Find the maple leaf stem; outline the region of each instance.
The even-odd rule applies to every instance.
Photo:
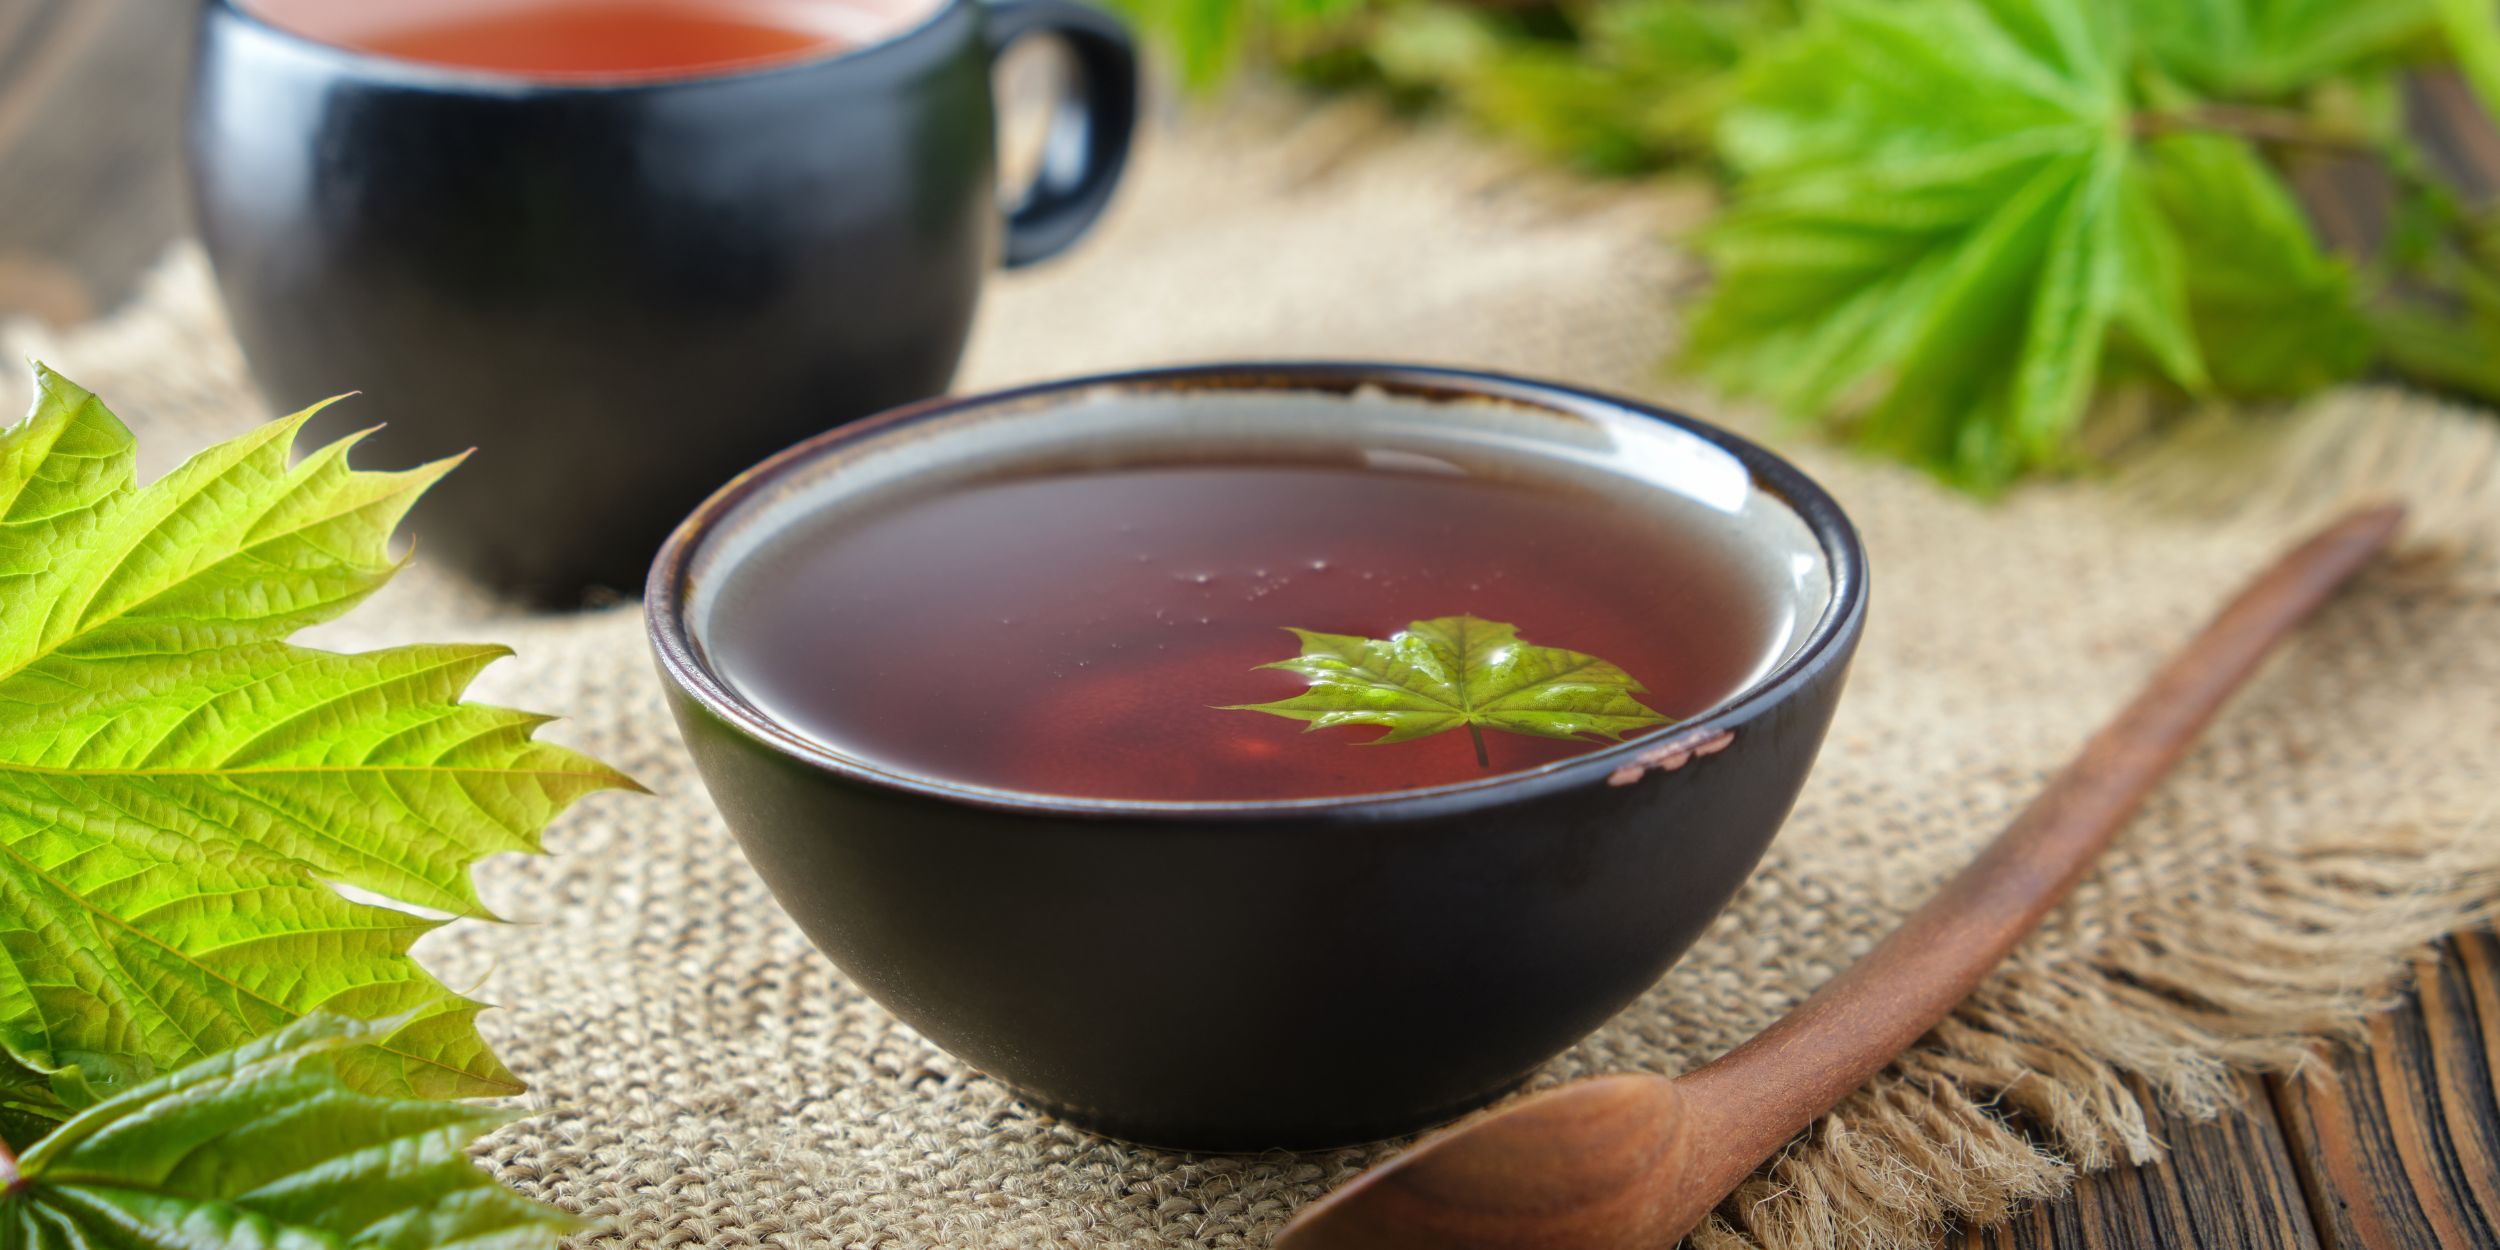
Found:
[[[1467,726],[1473,743],[1476,757],[1480,767],[1490,768],[1488,751],[1480,727],[1472,723]]]
[[[2253,106],[2209,103],[2183,110],[2142,112],[2133,116],[2131,129],[2139,139],[2181,132],[2221,132],[2259,143],[2306,147],[2356,154],[2377,155],[2382,148],[2367,136],[2326,126],[2296,111]]]

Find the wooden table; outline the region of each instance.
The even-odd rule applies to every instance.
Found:
[[[2073,1195],[1964,1240],[1989,1249],[2326,1248],[2500,1247],[2500,939],[2477,932],[2453,938],[2416,963],[2417,984],[2399,1009],[2371,1022],[2368,1049],[2331,1056],[2313,1077],[2248,1078],[2246,1111],[2206,1124],[2159,1116],[2169,1155],[2153,1165],[2085,1177]],[[176,127],[195,0],[0,0],[0,315],[25,312],[66,324],[114,306],[184,224]]]
[[[2480,932],[2454,936],[2414,962],[2415,985],[2398,1008],[2370,1022],[2367,1049],[2334,1053],[2312,1074],[2245,1079],[2247,1112],[2200,1124],[2163,1114],[2156,1123],[2171,1152],[2156,1164],[2086,1177],[2071,1196],[1966,1239],[1987,1248],[2249,1247],[2254,1250],[2319,1246],[2331,1250],[2500,1247],[2500,991],[2500,938]]]

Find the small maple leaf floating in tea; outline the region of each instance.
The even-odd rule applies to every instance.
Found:
[[[1302,642],[1302,655],[1260,666],[1293,672],[1309,678],[1311,688],[1286,700],[1220,709],[1255,711],[1306,722],[1309,730],[1350,725],[1380,726],[1389,730],[1365,745],[1410,741],[1466,726],[1481,765],[1489,766],[1482,728],[1556,739],[1595,737],[1610,739],[1673,722],[1633,697],[1645,688],[1620,667],[1587,653],[1525,643],[1515,626],[1464,615],[1417,621],[1384,640],[1290,628]]]

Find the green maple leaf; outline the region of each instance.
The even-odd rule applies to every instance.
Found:
[[[1689,349],[1723,385],[1769,396],[1800,412],[1825,413],[1847,399],[1865,404],[1861,430],[1867,441],[1976,485],[1995,485],[2027,465],[2055,460],[2089,393],[2102,343],[2132,291],[2128,312],[2176,371],[2200,382],[2187,343],[2183,284],[2126,157],[2128,104],[2110,16],[2094,7],[1945,0],[1927,3],[1830,5],[1782,48],[1763,53],[1720,135],[1747,193],[1702,243],[1721,271],[1716,292],[1697,319]],[[2147,276],[2133,283],[2121,272],[2131,254]]]
[[[389,1098],[361,1091],[341,1076],[390,1026],[319,1015],[127,1091],[89,1109],[32,1146],[14,1165],[0,1152],[0,1244],[6,1250],[182,1250],[210,1246],[282,1250],[520,1250],[549,1246],[579,1221],[496,1186],[465,1154],[468,1142],[517,1116],[488,1107]]]
[[[468,868],[488,853],[537,851],[539,830],[575,798],[631,782],[593,760],[532,738],[543,716],[460,702],[462,691],[503,649],[449,644],[341,655],[288,644],[290,633],[344,613],[393,575],[388,539],[403,514],[448,463],[395,474],[351,470],[346,439],[290,461],[308,411],[210,449],[149,486],[134,484],[134,437],[92,394],[38,365],[39,394],[29,419],[0,435],[0,1120],[61,1119],[111,1089],[272,1032],[315,1010],[396,1021],[388,1035],[344,1060],[358,1086],[382,1093],[445,1098],[519,1089],[473,1028],[478,1005],[442,987],[406,956],[411,943],[441,921],[343,897],[340,884],[452,916],[484,916]]]
[[[1287,700],[1220,709],[1254,711],[1306,722],[1309,730],[1348,725],[1385,727],[1372,745],[1414,740],[1465,726],[1474,739],[1479,763],[1487,763],[1481,728],[1558,739],[1593,737],[1610,739],[1672,722],[1634,698],[1644,688],[1620,667],[1585,653],[1524,643],[1515,626],[1463,615],[1415,622],[1386,640],[1292,629],[1303,645],[1300,656],[1260,666],[1294,672],[1309,679],[1311,688]]]
[[[2137,48],[2121,7],[2060,0],[1837,0],[1755,59],[1719,137],[1740,178],[1736,203],[1701,240],[1720,277],[1688,340],[1688,356],[1729,390],[1765,396],[1804,416],[1850,412],[1863,440],[1971,487],[1994,488],[2027,468],[2062,465],[2104,366],[2123,358],[2192,392],[2296,389],[2357,366],[2350,349],[2301,354],[2355,324],[2343,268],[2320,252],[2273,175],[2242,139],[2213,134],[2150,141],[2138,133]],[[2279,362],[2303,358],[2308,374],[2293,377],[2242,358],[2253,342]]]

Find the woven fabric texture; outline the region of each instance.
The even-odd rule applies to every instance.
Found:
[[[2500,880],[2500,837],[2489,818],[2500,729],[2500,445],[2492,420],[2390,392],[2347,390],[2295,412],[2224,421],[2102,481],[2033,486],[1986,505],[1712,402],[1664,373],[1694,269],[1662,237],[1697,210],[1689,191],[1590,187],[1536,174],[1453,133],[1391,125],[1365,108],[1268,106],[1158,125],[1113,216],[1071,259],[997,281],[962,381],[970,389],[1096,369],[1231,357],[1375,357],[1501,368],[1664,400],[1767,436],[1829,485],[1862,525],[1875,567],[1875,607],[1841,716],[1794,818],[1730,911],[1651,993],[1537,1076],[1537,1085],[1621,1070],[1675,1072],[1736,1044],[1861,953],[2006,820],[2150,668],[2286,538],[2342,500],[2398,490],[2420,505],[2412,553],[2339,600],[2232,708],[2076,897],[1951,1023],[1799,1141],[1695,1236],[1702,1246],[1907,1246],[2061,1188],[2072,1170],[2155,1153],[2133,1087],[2202,1111],[2227,1104],[2235,1066],[2288,1065],[2358,1018],[2417,943],[2486,912]],[[1049,1120],[897,1023],[809,947],[740,857],[681,754],[632,608],[529,616],[419,561],[398,585],[318,640],[338,648],[453,637],[514,644],[478,696],[569,715],[549,733],[626,768],[658,793],[594,797],[551,831],[551,856],[484,866],[485,901],[513,925],[455,924],[420,949],[444,980],[503,1006],[481,1023],[539,1114],[487,1140],[479,1157],[509,1184],[602,1221],[581,1245],[991,1250],[1261,1247],[1293,1209],[1396,1149],[1396,1143],[1301,1156],[1194,1157],[1130,1148]],[[204,263],[183,251],[136,303],[107,321],[54,336],[18,326],[12,340],[98,390],[140,430],[154,469],[265,416],[217,312]]]

